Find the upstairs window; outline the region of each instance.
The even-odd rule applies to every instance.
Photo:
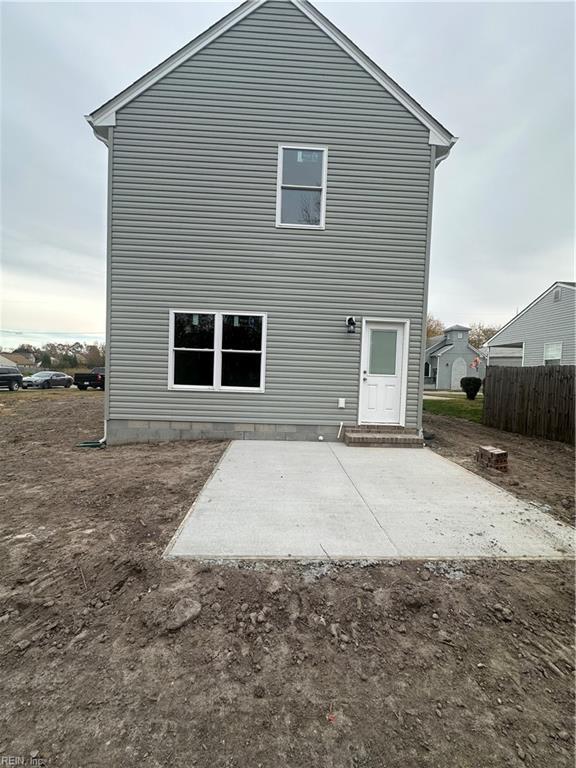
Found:
[[[284,227],[324,229],[325,223],[327,160],[327,148],[317,147],[285,146],[279,146],[276,226]]]
[[[550,343],[544,345],[544,365],[561,365],[562,347],[562,343]]]
[[[169,389],[251,390],[264,391],[266,316],[260,313],[249,314],[213,312],[188,312],[172,310],[170,314],[170,344]]]

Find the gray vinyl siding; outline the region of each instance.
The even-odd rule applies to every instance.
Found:
[[[528,366],[544,365],[544,349],[546,344],[562,342],[562,352],[561,365],[576,365],[576,291],[570,286],[561,286],[561,296],[560,301],[555,302],[553,297],[554,291],[549,292],[516,319],[496,337],[488,342],[489,347],[524,343],[524,354],[523,365]]]
[[[309,424],[353,423],[357,422],[361,317],[382,317],[410,320],[406,426],[417,426],[432,154],[427,129],[293,5],[270,1],[119,111],[112,142],[109,418],[114,419],[161,419]],[[168,391],[169,309],[262,311],[268,314],[267,363],[264,393]],[[275,228],[277,153],[281,142],[329,147],[326,230]],[[346,334],[345,316],[356,316],[357,334]],[[346,397],[346,409],[337,409],[338,397]]]

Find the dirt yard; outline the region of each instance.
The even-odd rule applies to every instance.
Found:
[[[527,765],[542,768],[573,765],[573,566],[566,562],[393,562],[367,565],[259,564],[224,565],[162,561],[161,552],[226,445],[207,442],[82,449],[76,443],[101,436],[102,394],[68,392],[0,393],[1,590],[0,595],[0,757],[25,758],[27,765],[99,768],[194,766],[201,768],[423,768],[495,768]],[[457,453],[456,439],[450,444],[448,426],[434,425],[438,448]]]
[[[424,428],[426,433],[433,434],[433,439],[426,441],[430,448],[497,484],[522,499],[544,505],[548,512],[561,521],[574,525],[575,509],[575,447],[563,443],[527,437],[502,431],[463,419],[424,412]],[[509,473],[504,473],[479,466],[473,458],[479,445],[490,445],[509,451]]]

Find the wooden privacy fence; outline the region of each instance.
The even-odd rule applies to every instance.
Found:
[[[484,386],[483,424],[507,431],[570,443],[574,443],[575,435],[575,366],[508,367],[488,366]]]

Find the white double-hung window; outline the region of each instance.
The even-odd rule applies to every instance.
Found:
[[[326,147],[311,147],[292,145],[280,145],[278,159],[276,227],[288,227],[324,229],[325,223],[327,168],[328,151]]]
[[[247,313],[170,310],[170,337],[168,385],[170,389],[191,389],[264,391],[265,370],[266,315],[262,313]]]
[[[544,365],[560,365],[562,356],[562,342],[556,343],[548,343],[544,345]]]

